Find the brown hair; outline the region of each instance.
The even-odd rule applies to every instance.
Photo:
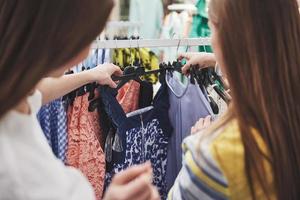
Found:
[[[8,0],[0,0],[0,101],[0,117],[2,117],[7,111],[11,109],[34,88],[38,81],[50,71],[62,66],[77,55],[93,41],[102,30],[113,6],[113,0]]]
[[[245,151],[245,162],[247,175],[253,198],[255,198],[254,186],[257,179],[267,196],[275,195],[278,199],[296,200],[300,199],[300,112],[300,17],[296,0],[211,0],[210,9],[210,17],[217,30],[217,35],[224,60],[224,69],[228,77],[231,86],[233,99],[233,113],[238,122]],[[275,193],[269,187],[264,174],[265,169],[262,164],[265,157],[261,152],[250,128],[256,128],[264,141],[270,154],[269,159],[273,174]]]

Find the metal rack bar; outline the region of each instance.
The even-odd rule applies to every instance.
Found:
[[[206,37],[202,37],[204,38],[194,38],[174,39],[150,39],[130,40],[98,40],[93,43],[92,46],[93,49],[106,49],[127,48],[137,48],[141,47],[141,48],[145,47],[147,48],[164,47],[168,47],[189,46],[207,46],[211,45],[211,39]]]

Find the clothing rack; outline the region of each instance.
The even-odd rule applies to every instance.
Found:
[[[145,48],[166,47],[174,47],[185,46],[189,47],[196,46],[210,46],[211,44],[211,38],[207,37],[204,37],[200,38],[195,38],[173,39],[154,39],[122,40],[96,40],[92,45],[92,49],[107,49],[128,48],[142,48],[147,47]]]
[[[172,4],[168,6],[168,10],[173,11],[188,11],[195,12],[197,11],[197,7],[195,5],[191,4]]]
[[[142,26],[142,22],[126,21],[109,21],[106,26],[106,28],[131,28],[129,27],[136,28],[140,28]]]

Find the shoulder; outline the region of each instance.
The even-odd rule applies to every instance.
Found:
[[[42,105],[42,94],[39,90],[35,90],[33,94],[30,96],[29,96],[27,100],[33,113],[38,113],[38,112],[40,109]]]
[[[228,199],[229,195],[228,183],[226,178],[217,163],[212,154],[210,150],[210,143],[211,137],[204,137],[209,140],[204,142],[202,133],[190,136],[185,139],[182,145],[183,151],[183,166],[171,191],[168,199],[177,199],[178,195],[182,199],[195,199],[199,198],[206,199]]]

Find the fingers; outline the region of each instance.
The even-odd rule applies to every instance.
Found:
[[[207,116],[204,120],[203,128],[204,126],[204,128],[208,127],[211,123],[211,116]]]
[[[107,85],[112,88],[117,88],[117,84],[110,78],[109,79]]]
[[[206,118],[202,118],[198,120],[194,127],[191,128],[191,133],[192,135],[197,133],[200,132],[200,131],[205,129],[211,125],[211,116],[207,116]]]
[[[123,187],[125,192],[126,190],[125,199],[134,199],[138,196],[144,196],[142,197],[148,200],[151,195],[151,191],[150,187],[152,184],[151,174],[147,173],[144,173],[144,174],[135,179]],[[136,199],[140,199],[142,198],[138,198]],[[140,195],[137,195],[138,194]]]
[[[180,60],[185,59],[189,60],[190,58],[190,56],[186,53],[180,53],[178,56],[179,61]]]
[[[131,198],[131,196],[127,199],[134,200],[147,200],[151,199],[152,193],[152,188],[151,184],[147,184],[147,188],[146,186],[145,189],[141,190],[140,193],[137,193],[133,196]]]
[[[156,187],[152,186],[151,187],[151,200],[160,200],[160,196]]]
[[[113,75],[120,76],[124,73],[123,72],[118,66],[116,70],[114,73],[115,74]]]
[[[196,132],[197,134],[197,129],[193,126],[191,129],[191,133],[193,136]]]
[[[152,171],[151,170],[151,164],[148,162],[144,163],[146,164],[134,166],[115,175],[113,179],[113,182],[116,184],[125,184],[133,180],[142,174],[146,172]]]
[[[192,64],[191,62],[187,62],[183,67],[182,69],[182,73],[185,75],[188,75],[189,73],[189,69],[191,68]]]
[[[117,76],[121,76],[123,73],[124,72],[120,69],[121,68],[117,66],[112,64],[114,67],[114,72],[112,74]]]

